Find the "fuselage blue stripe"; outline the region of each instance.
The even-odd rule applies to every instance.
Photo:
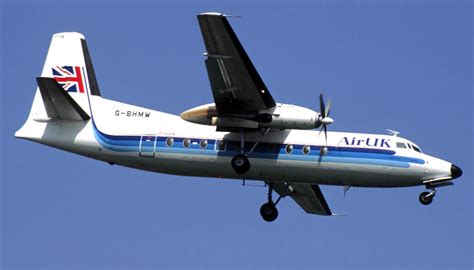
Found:
[[[426,162],[422,159],[395,155],[395,151],[391,150],[348,147],[340,147],[328,146],[328,152],[321,158],[321,162],[343,163],[356,164],[365,164],[396,167],[408,168],[410,163],[421,164]],[[192,138],[189,147],[185,148],[182,142],[187,138],[173,137],[174,143],[171,147],[166,146],[166,139],[169,137],[162,137],[146,135],[146,137],[154,141],[148,141],[146,146],[142,145],[142,151],[162,153],[177,154],[205,155],[212,156],[226,156],[231,157],[239,153],[237,147],[229,147],[224,151],[220,151],[214,150],[216,146],[214,139],[208,139],[208,146],[204,149],[200,149],[199,142],[205,138],[200,139]],[[290,155],[285,152],[285,144],[272,144],[277,147],[271,151],[267,151],[256,148],[252,154],[251,158],[276,159],[302,161],[318,161],[320,158],[320,150],[322,146],[310,145],[312,151],[306,156],[302,150],[305,145],[293,145],[293,150]],[[120,152],[139,152],[141,136],[133,136],[111,135],[100,132],[93,121],[94,132],[96,139],[101,145],[107,149]],[[227,146],[238,145],[239,142],[231,141],[226,141]]]

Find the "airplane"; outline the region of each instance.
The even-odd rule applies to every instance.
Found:
[[[211,177],[229,179],[262,181],[268,189],[266,201],[260,208],[260,214],[265,221],[272,222],[278,217],[277,205],[282,198],[289,196],[307,213],[326,216],[334,216],[320,188],[320,185],[342,186],[345,192],[351,187],[372,187],[383,188],[425,186],[428,191],[420,193],[419,200],[423,205],[431,204],[438,188],[453,185],[453,180],[462,176],[462,170],[454,164],[423,153],[418,145],[393,131],[387,135],[328,131],[327,127],[335,121],[330,117],[331,101],[325,102],[323,95],[319,96],[319,112],[304,107],[276,102],[239,41],[225,14],[212,12],[197,15],[206,50],[204,57],[214,102],[187,110],[179,116],[115,101],[102,97],[92,63],[85,37],[77,32],[54,33],[41,75],[36,80],[38,85],[29,116],[21,128],[15,133],[17,137],[109,163],[154,172],[187,176]],[[274,191],[280,196],[273,200]]]

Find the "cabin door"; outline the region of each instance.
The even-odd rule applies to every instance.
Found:
[[[146,135],[141,137],[139,151],[139,155],[145,157],[154,157],[155,155],[156,140],[156,136],[155,136]]]

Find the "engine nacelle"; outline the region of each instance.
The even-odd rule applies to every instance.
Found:
[[[287,104],[278,104],[274,107],[267,110],[260,111],[258,114],[245,116],[240,115],[218,116],[215,105],[216,104],[212,103],[193,108],[182,113],[181,118],[187,121],[199,124],[208,125],[212,125],[247,128],[261,128],[284,129],[313,129],[319,127],[321,123],[319,118],[320,114],[307,108],[299,106]]]
[[[320,126],[319,116],[320,114],[310,109],[303,107],[294,105],[286,104],[277,104],[277,106],[268,110],[260,112],[261,113],[255,117],[257,118],[262,115],[267,115],[271,116],[271,121],[267,122],[260,122],[260,127],[264,128],[281,129],[313,129]]]

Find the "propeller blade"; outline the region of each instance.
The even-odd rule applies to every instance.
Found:
[[[330,113],[330,108],[332,103],[331,99],[329,99],[325,108],[325,117],[328,117]]]
[[[321,112],[322,118],[325,118],[326,117],[324,100],[323,99],[323,94],[321,93],[319,97],[320,106],[320,110]]]
[[[328,144],[327,125],[333,123],[333,119],[329,117],[332,102],[329,98],[327,105],[325,105],[324,100],[322,92],[319,97],[320,109],[320,113],[319,120],[322,125],[318,135],[318,139],[320,136],[321,132],[323,132],[324,130],[325,144],[322,148],[321,146],[318,162],[319,163],[321,162],[324,155],[326,155],[326,154],[328,150],[327,146]]]
[[[321,147],[320,152],[319,150],[318,164],[320,164],[322,160],[322,158],[324,155],[324,147]],[[320,137],[322,136],[320,136],[323,131],[324,130],[325,130],[325,125],[323,124],[320,129],[318,135],[318,140]],[[325,136],[326,136],[326,132],[325,131]],[[326,140],[327,142],[327,137]]]
[[[327,148],[327,129],[326,125],[323,125],[324,132],[325,138],[325,145]]]

